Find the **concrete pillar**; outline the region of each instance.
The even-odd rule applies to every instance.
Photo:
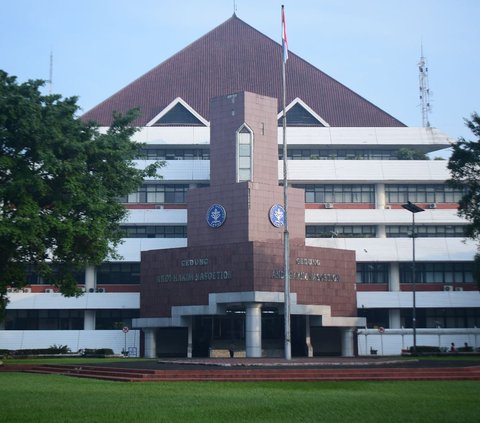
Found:
[[[389,309],[389,328],[392,329],[399,329],[401,328],[401,324],[400,309]]]
[[[84,313],[84,330],[95,330],[96,324],[96,311],[94,310],[85,310]]]
[[[153,328],[144,328],[143,330],[144,334],[144,338],[145,344],[144,354],[145,358],[156,358],[156,330]]]
[[[385,184],[381,183],[377,183],[375,187],[376,199],[376,208],[379,209],[384,209],[386,204],[385,199]]]
[[[343,328],[342,330],[341,328],[342,336],[342,356],[345,357],[353,357],[354,355],[354,328]]]
[[[85,269],[85,286],[86,292],[90,292],[88,291],[92,289],[95,290],[96,288],[96,268],[93,266],[87,266]]]
[[[386,225],[382,224],[380,224],[376,226],[376,237],[379,238],[386,238]]]
[[[245,320],[246,330],[245,336],[246,344],[246,357],[262,357],[261,325],[261,304],[257,303],[249,303],[246,307],[246,322]]]
[[[307,315],[306,318],[306,329],[305,327],[306,332],[306,336],[307,356],[309,357],[313,357],[313,347],[311,343],[311,339],[310,320],[310,316]]]
[[[391,262],[389,268],[389,291],[396,292],[400,291],[400,280],[399,263],[397,262]]]
[[[188,320],[188,326],[187,345],[187,358],[192,358],[193,342],[193,338],[192,334],[193,330],[192,323],[192,317],[189,317]]]

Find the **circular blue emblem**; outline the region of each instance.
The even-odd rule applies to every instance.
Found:
[[[284,207],[278,204],[274,204],[270,209],[269,214],[269,219],[272,225],[276,227],[280,227],[284,226],[285,218],[285,211]]]
[[[208,210],[206,218],[207,218],[207,222],[209,226],[213,228],[217,228],[221,226],[225,221],[226,217],[226,213],[225,209],[222,205],[218,204],[213,204]]]

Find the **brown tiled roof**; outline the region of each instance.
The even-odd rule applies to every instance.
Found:
[[[113,111],[124,112],[135,107],[140,107],[141,115],[134,124],[143,126],[157,115],[176,98],[180,97],[201,115],[209,121],[209,98],[241,91],[247,91],[282,99],[282,54],[280,45],[244,22],[234,15],[228,20],[113,95],[83,115],[83,119],[97,121],[100,125],[109,126]],[[387,127],[404,126],[402,123],[296,55],[290,52],[286,67],[287,95],[287,105],[298,97],[333,127]],[[282,106],[279,100],[279,112]]]

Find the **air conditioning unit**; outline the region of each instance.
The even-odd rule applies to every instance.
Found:
[[[454,291],[453,286],[447,285],[443,287],[443,290],[449,292],[453,291],[453,289]]]
[[[15,293],[19,291],[15,288],[7,288],[7,293]]]
[[[455,287],[455,291],[463,291],[463,287]]]
[[[385,205],[385,209],[389,209],[387,210],[392,209],[392,206],[390,205]]]
[[[326,203],[324,204],[326,209],[332,209],[334,208],[334,204],[332,203]]]
[[[95,292],[95,288],[89,288],[88,291],[90,293],[94,293]]]
[[[106,289],[104,288],[98,288],[97,291],[99,293],[105,293],[106,291]]]
[[[85,287],[81,287],[80,289],[82,293],[85,293],[87,291]]]
[[[43,291],[46,293],[53,293],[55,292],[54,289],[50,288],[48,288]]]
[[[437,204],[435,203],[430,203],[428,206],[429,209],[435,209],[437,208]]]
[[[23,288],[23,292],[26,293],[31,293],[32,291],[32,289],[30,288]]]

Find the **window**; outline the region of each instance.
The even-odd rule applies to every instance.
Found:
[[[155,203],[159,204],[168,203],[186,203],[186,196],[189,186],[188,184],[155,184],[145,184],[140,187],[137,192],[128,195],[119,199],[120,203]]]
[[[5,330],[82,330],[84,326],[84,312],[81,310],[57,309],[31,310],[7,310],[5,318]]]
[[[416,317],[417,327],[426,328],[472,328],[480,326],[480,308],[416,308]],[[412,309],[401,309],[401,325],[410,328],[412,327]]]
[[[123,237],[128,238],[187,238],[187,228],[185,225],[165,226],[157,226],[149,225],[145,226],[139,225],[124,225],[120,227],[124,234]]]
[[[473,283],[473,262],[417,262],[415,267],[416,283],[443,283],[447,284],[456,283]],[[412,283],[412,263],[400,263],[400,283]]]
[[[128,327],[132,327],[132,319],[139,317],[139,310],[115,310],[110,309],[106,310],[96,310],[96,330],[104,330],[121,329],[126,326]]]
[[[306,238],[329,238],[333,237],[344,238],[372,238],[376,237],[376,226],[366,225],[306,225]]]
[[[252,143],[252,132],[248,129],[246,125],[243,125],[237,133],[237,178],[238,182],[246,181],[250,181],[252,178],[252,161],[253,157],[252,152],[253,148]]]
[[[386,184],[385,189],[386,199],[387,203],[405,203],[408,201],[415,203],[457,203],[461,198],[465,190],[449,187],[443,184]]]
[[[140,263],[136,262],[122,262],[118,263],[106,262],[100,265],[97,269],[97,284],[140,284]]]
[[[389,328],[389,309],[364,309],[360,308],[358,311],[358,317],[365,317],[367,322],[367,328],[376,328],[380,327]]]
[[[324,125],[321,123],[309,112],[300,104],[296,103],[287,111],[287,115],[286,117],[288,126],[319,126],[323,127]],[[278,120],[278,126],[283,126],[283,114]]]
[[[465,237],[465,232],[466,226],[462,225],[420,225],[416,224],[416,237],[440,237],[444,238],[449,237]],[[388,225],[386,228],[386,236],[389,238],[395,238],[412,237],[412,225]]]
[[[293,187],[297,188],[301,188],[305,190],[305,203],[375,203],[375,186],[371,184],[293,184]]]
[[[357,262],[356,282],[366,284],[387,284],[389,281],[389,263],[362,262],[362,263]]]
[[[210,152],[209,147],[203,148],[173,148],[157,147],[145,146],[141,151],[141,155],[140,159],[155,160],[210,160]]]
[[[309,147],[311,148],[298,148],[298,146],[289,146],[287,152],[289,160],[398,160],[397,151],[392,149],[374,149],[356,148],[344,149]],[[283,148],[279,148],[279,160],[283,160]]]
[[[182,104],[179,101],[175,106],[171,108],[168,112],[158,119],[152,126],[204,126],[204,124],[195,116]]]

